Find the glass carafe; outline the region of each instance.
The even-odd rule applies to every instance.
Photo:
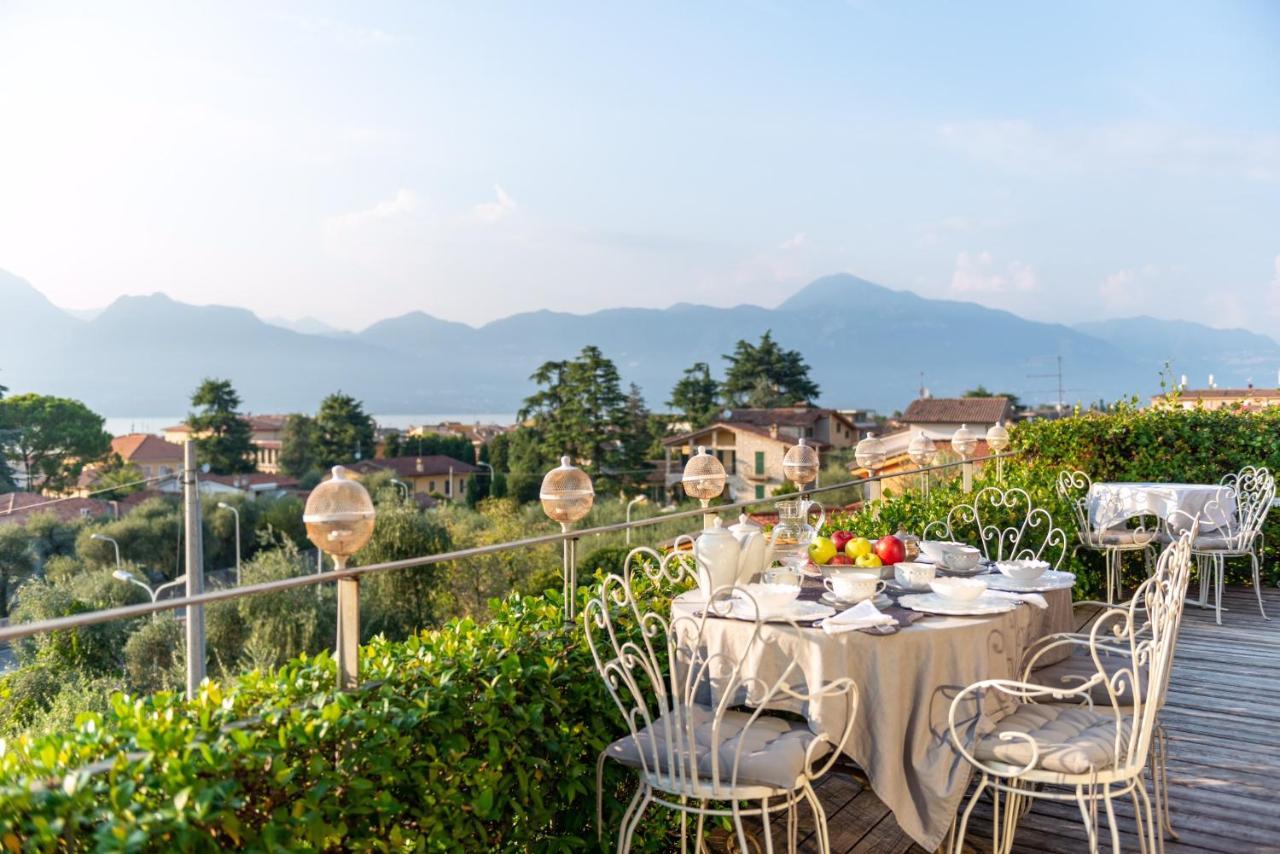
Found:
[[[809,511],[817,502],[801,499],[776,502],[776,506],[779,516],[778,522],[774,527],[770,540],[771,560],[790,565],[802,565],[808,561],[808,546],[818,534],[818,528],[810,524],[808,518]],[[820,515],[819,527],[825,517]]]

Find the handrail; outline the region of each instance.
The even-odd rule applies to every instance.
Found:
[[[150,614],[337,581],[382,572],[420,567],[529,547],[579,539],[589,536],[666,523],[671,520],[701,518],[710,513],[718,513],[774,503],[791,498],[796,494],[788,494],[672,513],[584,529],[557,532],[518,540],[405,559],[298,576],[231,588],[205,591],[197,595],[169,598],[162,601],[138,604],[7,626],[0,628],[0,643],[41,634],[143,616]],[[865,478],[804,490],[806,496],[823,494],[882,480],[888,477],[902,477],[966,466],[979,462],[1016,456],[1012,451]]]

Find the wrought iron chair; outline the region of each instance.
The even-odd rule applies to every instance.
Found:
[[[952,540],[976,545],[987,560],[1043,559],[1058,569],[1066,555],[1068,542],[1064,531],[1055,525],[1052,516],[1046,509],[1034,506],[1027,492],[1020,488],[1002,489],[992,486],[978,490],[971,503],[955,506],[944,519],[929,523],[924,530],[924,538]]]
[[[1188,581],[1193,532],[1187,532],[1160,555],[1155,573],[1141,585],[1132,603],[1104,610],[1087,634],[1069,640],[1087,649],[1094,666],[1092,675],[1072,688],[1024,680],[984,680],[966,688],[954,698],[949,713],[949,732],[957,751],[981,774],[975,791],[953,830],[951,850],[961,851],[972,810],[989,787],[993,798],[993,850],[999,854],[1011,851],[1018,822],[1035,799],[1076,802],[1083,819],[1091,852],[1098,852],[1097,812],[1100,803],[1107,813],[1113,850],[1121,850],[1113,798],[1131,796],[1142,852],[1162,851],[1162,840],[1143,779],[1157,731],[1157,716],[1167,690],[1176,637]],[[993,692],[1013,708],[989,730],[980,729],[983,702]],[[1110,668],[1102,659],[1114,656]]]
[[[645,810],[653,803],[681,813],[681,850],[687,850],[689,816],[696,817],[695,851],[703,851],[703,821],[710,816],[731,817],[741,850],[748,851],[744,817],[758,817],[763,824],[764,850],[773,852],[770,817],[786,811],[788,848],[794,852],[798,839],[797,804],[806,800],[813,812],[820,851],[830,851],[825,814],[811,783],[831,769],[852,729],[859,697],[852,679],[844,678],[800,691],[790,684],[797,668],[793,660],[771,683],[751,675],[748,664],[782,635],[799,630],[795,624],[763,623],[749,593],[727,587],[712,594],[713,601],[730,592],[756,614],[749,642],[735,658],[716,649],[707,636],[711,607],[668,609],[670,592],[687,587],[694,570],[689,553],[673,552],[664,557],[649,548],[637,548],[628,555],[622,576],[608,575],[584,611],[583,620],[597,669],[630,730],[600,754],[597,769],[597,827],[603,831],[602,797],[604,760],[612,759],[635,770],[639,784],[618,830],[618,851],[628,851]],[[837,736],[812,733],[806,725],[764,712],[772,704],[838,703],[844,709],[846,726]],[[651,611],[643,589],[655,592]]]
[[[1275,477],[1264,467],[1247,466],[1238,472],[1224,476],[1217,496],[1205,506],[1205,515],[1209,518],[1225,518],[1227,523],[1215,529],[1201,531],[1193,544],[1192,550],[1200,569],[1200,606],[1206,607],[1210,586],[1214,595],[1216,623],[1221,626],[1222,601],[1226,558],[1248,557],[1251,562],[1253,585],[1262,617],[1269,620],[1265,612],[1261,590],[1261,574],[1264,544],[1262,527],[1276,494]],[[1178,526],[1170,521],[1163,534],[1164,541],[1173,541],[1179,534]]]
[[[1122,561],[1125,553],[1142,552],[1147,576],[1151,573],[1161,528],[1157,519],[1148,526],[1149,514],[1129,514],[1118,506],[1108,506],[1107,502],[1091,498],[1092,481],[1085,472],[1065,470],[1059,473],[1056,486],[1057,494],[1071,506],[1076,521],[1079,543],[1077,547],[1099,552],[1103,555],[1105,570],[1105,599],[1108,604],[1123,598]]]

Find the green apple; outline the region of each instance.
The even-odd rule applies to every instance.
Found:
[[[874,546],[867,538],[859,537],[848,541],[845,547],[845,554],[856,561],[866,556],[873,554]]]
[[[830,538],[823,536],[818,536],[808,545],[808,553],[811,560],[818,565],[825,565],[837,554],[837,550],[834,544]]]

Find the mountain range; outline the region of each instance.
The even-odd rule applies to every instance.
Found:
[[[593,343],[617,364],[624,381],[639,384],[652,408],[661,408],[684,367],[703,360],[719,375],[737,339],[756,340],[768,328],[783,346],[802,351],[821,390],[823,406],[904,409],[923,383],[936,396],[950,396],[981,383],[992,390],[1018,393],[1027,403],[1053,401],[1058,381],[1055,375],[1060,355],[1068,403],[1156,393],[1164,364],[1201,387],[1212,372],[1219,386],[1272,385],[1280,368],[1280,342],[1256,333],[1146,317],[1105,320],[1072,326],[1034,321],[973,303],[930,299],[844,274],[819,278],[773,309],[750,305],[723,308],[678,303],[666,309],[616,308],[583,315],[544,311],[517,314],[475,327],[413,312],[375,323],[360,332],[341,332],[314,320],[265,322],[247,309],[184,304],[161,294],[121,297],[100,312],[71,312],[56,307],[27,281],[0,270],[0,299],[5,323],[0,338],[0,383],[15,392],[33,391],[77,398],[105,415],[138,416],[186,411],[189,394],[206,375],[232,379],[249,411],[313,411],[322,396],[339,389],[363,399],[369,411],[387,414],[434,412],[513,412],[533,389],[528,377],[542,362],[571,356]]]

